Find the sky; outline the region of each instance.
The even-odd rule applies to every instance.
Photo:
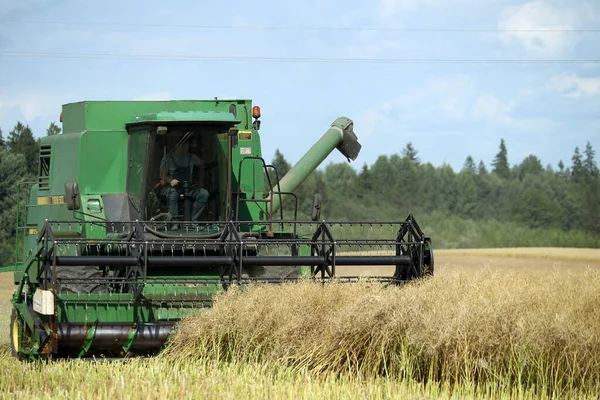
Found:
[[[588,141],[600,153],[600,3],[596,0],[377,0],[231,1],[223,2],[181,1],[142,1],[0,0],[0,125],[5,137],[18,121],[28,124],[36,136],[43,136],[50,122],[58,122],[62,104],[86,100],[152,100],[249,98],[262,108],[262,155],[270,162],[277,148],[294,164],[340,115],[350,117],[363,150],[352,166],[370,165],[381,155],[399,154],[408,142],[412,143],[422,161],[461,169],[468,155],[489,167],[504,138],[512,166],[532,153],[555,168],[560,159],[568,166],[576,146],[584,149]],[[333,152],[327,162],[345,162],[343,155]]]

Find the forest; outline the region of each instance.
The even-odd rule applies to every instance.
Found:
[[[314,193],[320,193],[323,199],[321,219],[346,221],[389,221],[403,219],[410,213],[414,214],[431,233],[438,247],[565,246],[574,247],[600,247],[600,176],[594,150],[589,142],[565,149],[567,164],[562,161],[555,167],[545,164],[533,153],[517,164],[509,165],[507,144],[501,139],[497,154],[490,156],[491,162],[489,166],[468,156],[461,170],[456,172],[450,165],[435,166],[430,163],[421,162],[418,151],[410,142],[397,154],[380,156],[372,165],[365,164],[357,171],[347,163],[330,163],[315,171],[296,191],[299,201],[299,218],[306,218],[310,214]],[[20,182],[35,181],[38,171],[39,141],[28,126],[18,122],[5,136],[0,128],[0,253],[0,265],[10,265],[14,260],[15,226],[17,191]],[[272,162],[281,178],[292,166],[278,149]],[[46,130],[46,135],[60,134],[60,128],[52,122]],[[291,200],[286,203],[287,213],[294,207]]]

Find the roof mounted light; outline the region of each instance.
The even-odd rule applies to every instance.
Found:
[[[261,111],[259,106],[253,106],[252,111],[252,117],[256,119],[260,118],[261,116]]]

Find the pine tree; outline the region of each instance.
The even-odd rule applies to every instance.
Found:
[[[500,148],[499,152],[492,163],[493,168],[493,172],[503,178],[508,179],[510,171],[507,156],[507,151],[504,139],[501,139]]]
[[[408,159],[414,163],[415,165],[419,165],[420,164],[420,160],[418,156],[418,152],[413,146],[411,142],[410,141],[402,151],[402,156]]]
[[[6,143],[4,139],[2,130],[0,127],[0,149],[5,149],[6,147]]]
[[[481,159],[478,165],[478,169],[477,171],[478,175],[486,175],[488,172],[486,167],[483,161]]]
[[[530,155],[524,159],[520,165],[515,166],[514,170],[518,178],[522,180],[525,176],[530,175],[536,175],[541,174],[544,170],[542,166],[541,161],[534,155]]]
[[[573,164],[571,170],[571,175],[574,180],[577,181],[583,176],[583,166],[582,157],[581,155],[578,147],[576,147],[574,153],[572,157],[572,162]]]
[[[277,171],[278,175],[280,179],[287,174],[291,167],[290,163],[286,160],[283,154],[277,149],[275,153],[274,158],[272,161],[272,165],[274,166]]]
[[[370,195],[373,188],[373,180],[372,173],[369,169],[368,165],[365,163],[362,168],[358,176],[358,185],[359,191],[361,195]]]
[[[21,132],[22,132],[25,127],[19,120],[15,126],[12,131],[10,131],[7,139],[6,144],[9,150],[15,152],[19,151],[17,149],[19,145]]]
[[[28,173],[37,174],[39,151],[39,144],[34,138],[31,129],[27,126],[18,121],[14,128],[9,132],[8,139],[6,143],[8,148],[11,152],[24,154],[29,168]]]
[[[466,159],[462,169],[464,171],[468,171],[473,173],[477,173],[477,168],[472,157],[469,155]]]
[[[51,136],[60,134],[61,132],[61,128],[57,126],[54,122],[51,122],[48,128],[47,129],[47,136]]]
[[[595,152],[592,147],[588,140],[584,154],[585,154],[585,159],[582,166],[584,171],[587,176],[598,176],[598,168],[595,159]]]
[[[280,181],[287,173],[291,168],[290,164],[285,158],[283,154],[277,149],[274,155],[274,157],[271,163],[275,169],[270,168],[268,172],[270,180],[271,185],[275,186],[278,181],[278,177]],[[268,189],[268,183],[266,180],[265,185]]]

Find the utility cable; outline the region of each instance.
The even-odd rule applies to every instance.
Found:
[[[455,28],[406,27],[354,27],[316,26],[312,27],[308,26],[285,26],[263,25],[223,25],[201,24],[176,24],[154,23],[136,23],[67,21],[29,20],[15,20],[3,19],[0,23],[7,24],[38,24],[71,26],[102,26],[125,27],[172,28],[212,29],[233,30],[265,30],[288,31],[350,31],[393,32],[448,32],[467,33],[488,32],[492,33],[513,32],[551,33],[555,32],[570,33],[580,33],[587,32],[600,33],[600,28],[529,28],[517,29]]]
[[[146,54],[123,54],[101,53],[69,53],[47,52],[29,52],[0,50],[0,57],[23,58],[89,59],[122,60],[198,61],[221,62],[258,62],[281,63],[352,63],[375,64],[596,64],[600,63],[600,59],[456,59],[434,58],[371,58],[317,57],[277,57],[255,56],[206,56],[184,55]]]

